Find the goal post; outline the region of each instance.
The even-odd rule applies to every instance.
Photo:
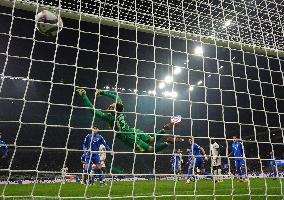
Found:
[[[222,199],[231,200],[283,198],[284,192],[284,105],[284,45],[282,16],[284,5],[274,0],[247,1],[239,0],[65,0],[0,0],[0,24],[0,47],[0,131],[4,131],[0,142],[0,153],[4,152],[7,144],[10,156],[0,156],[0,198],[39,199],[179,199]],[[55,37],[48,37],[37,32],[34,15],[38,12],[47,9],[62,16],[64,27]],[[83,142],[88,134],[95,134],[94,125],[100,129],[99,133],[110,147],[112,152],[106,152],[105,162],[93,163],[87,161],[90,152]],[[214,142],[216,147],[214,156],[212,150]],[[180,120],[181,124],[168,124]]]

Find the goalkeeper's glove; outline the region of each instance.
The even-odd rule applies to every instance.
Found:
[[[95,94],[97,95],[95,96],[100,96],[104,93],[103,92],[102,90],[97,90]]]
[[[80,96],[85,96],[86,94],[86,90],[82,88],[79,88],[76,90]]]

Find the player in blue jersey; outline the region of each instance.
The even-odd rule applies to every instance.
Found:
[[[239,139],[235,136],[232,137],[233,141],[232,148],[230,155],[229,153],[229,158],[232,154],[235,160],[235,164],[236,170],[240,178],[240,182],[247,182],[246,175],[246,167],[244,157],[245,159],[244,149],[243,144],[238,140]]]
[[[274,179],[276,179],[277,175],[277,166],[274,155],[273,156],[273,152],[270,152],[270,156],[271,160],[269,160],[269,164],[272,170]]]
[[[188,176],[185,178],[187,179],[186,182],[188,185],[191,181],[191,179],[195,179],[194,175],[193,177],[193,173],[197,168],[200,170],[200,174],[208,175],[210,174],[205,171],[205,160],[207,161],[208,159],[206,155],[205,151],[202,147],[195,143],[194,142],[194,138],[191,136],[190,136],[188,141],[190,145],[189,149],[188,150],[189,154],[188,169]]]
[[[172,170],[174,174],[179,175],[181,172],[181,166],[183,162],[181,151],[180,149],[177,149],[176,153],[174,153],[174,154],[171,158],[171,164]],[[178,180],[178,176],[177,175],[176,180]]]
[[[83,149],[85,152],[89,152],[89,154],[87,154],[85,158],[86,166],[84,172],[85,173],[87,173],[89,165],[93,165],[93,170],[94,172],[97,171],[99,179],[101,186],[105,185],[105,183],[103,180],[103,175],[102,177],[103,172],[101,168],[101,164],[99,154],[99,148],[102,143],[106,148],[106,150],[110,152],[111,150],[107,144],[106,143],[103,137],[99,134],[98,133],[99,129],[96,127],[95,126],[92,130],[92,134],[88,134],[85,138],[83,144]]]
[[[2,139],[1,141],[2,137],[2,132],[0,132],[0,163],[2,159],[3,161],[3,159],[7,158],[9,152],[8,148],[6,144]]]
[[[89,164],[88,162],[90,159],[90,152],[84,152],[81,157],[81,163],[83,164],[83,168],[82,183],[83,184],[91,183],[92,184],[93,179],[94,178],[90,177],[89,182],[86,178],[86,175],[90,175],[91,177],[92,167],[92,163]]]

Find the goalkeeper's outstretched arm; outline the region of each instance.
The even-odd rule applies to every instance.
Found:
[[[98,109],[95,109],[93,105],[90,100],[86,94],[86,91],[83,89],[78,89],[76,90],[83,99],[83,101],[85,106],[88,107],[89,111],[96,116],[104,120],[109,122],[112,121],[111,116],[105,113]]]
[[[121,99],[117,93],[109,91],[106,91],[98,90],[96,93],[97,96],[104,96],[109,97],[115,101],[117,103],[123,104],[122,100]]]

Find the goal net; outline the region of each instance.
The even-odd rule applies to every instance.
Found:
[[[217,199],[283,199],[284,151],[283,139],[284,113],[284,31],[283,26],[284,2],[279,0],[78,0],[0,0],[0,138],[0,199]],[[42,10],[49,10],[62,18],[64,26],[56,37],[47,37],[38,31],[34,16]],[[89,147],[98,142],[91,137],[92,142],[83,145],[85,137],[93,132],[92,127],[98,127],[100,134],[111,149],[101,152],[106,158],[104,163],[95,159],[99,150],[93,150],[94,158],[87,162],[81,157],[84,152],[90,156]],[[212,165],[216,158],[211,147],[214,142],[218,143],[219,174],[216,167]],[[172,120],[179,120],[179,115],[182,122],[172,127],[168,123]],[[91,169],[83,171],[82,163],[89,164]],[[117,113],[110,110],[117,109]]]

